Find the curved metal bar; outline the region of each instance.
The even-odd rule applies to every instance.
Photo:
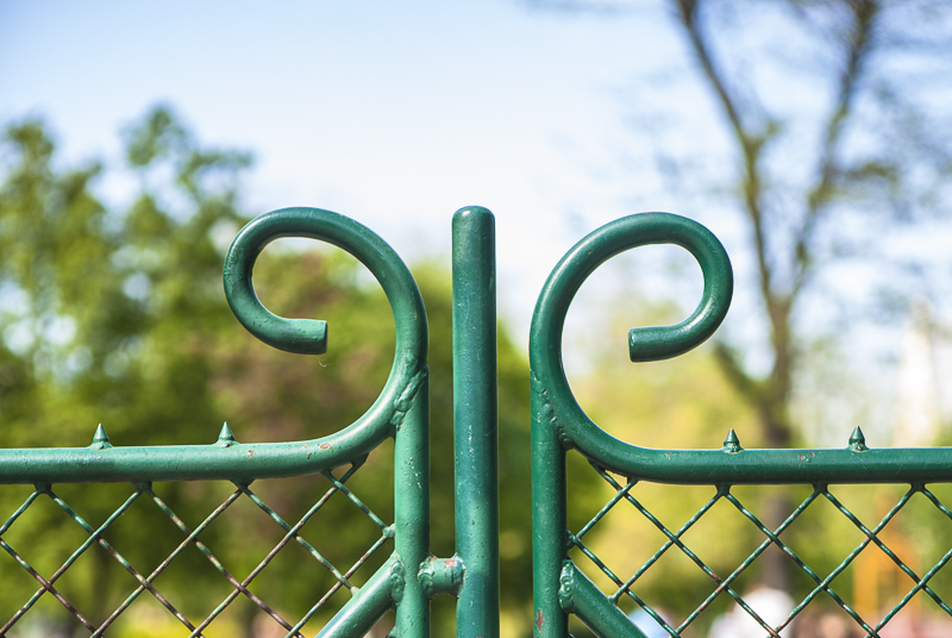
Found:
[[[396,323],[398,353],[405,352],[414,361],[426,360],[427,342],[424,307],[415,282],[404,264],[388,244],[366,227],[349,218],[323,209],[298,207],[281,209],[261,215],[247,224],[234,239],[226,255],[223,270],[223,280],[226,297],[236,317],[256,337],[275,348],[302,354],[321,354],[327,350],[327,325],[325,321],[308,319],[288,319],[274,315],[261,304],[254,290],[253,279],[254,264],[263,249],[274,240],[284,237],[309,238],[330,243],[350,253],[367,267],[381,285],[392,307]]]
[[[548,278],[537,303],[533,319],[531,337],[538,346],[533,348],[533,369],[547,376],[551,382],[562,383],[567,391],[568,384],[561,369],[561,336],[568,308],[582,284],[598,266],[610,258],[629,249],[652,244],[672,244],[684,247],[695,257],[702,269],[704,284],[701,302],[689,318],[674,326],[633,328],[629,333],[629,348],[631,361],[654,361],[673,357],[685,353],[710,337],[721,323],[728,310],[733,288],[731,264],[724,248],[713,234],[696,222],[670,213],[643,213],[622,218],[597,229],[579,242],[564,256]]]
[[[574,398],[562,368],[561,345],[565,317],[569,306],[582,283],[602,262],[621,251],[648,244],[671,243],[683,246],[697,258],[704,275],[704,292],[699,306],[689,319],[675,326],[633,329],[629,335],[632,361],[649,361],[671,357],[691,350],[714,332],[726,313],[732,289],[730,263],[719,241],[700,224],[671,214],[653,213],[624,217],[593,232],[572,248],[553,270],[536,305],[530,336],[530,359],[532,371],[535,428],[553,429],[562,449],[575,448],[605,468],[630,477],[667,483],[698,484],[857,482],[907,482],[952,480],[952,449],[868,449],[858,429],[845,449],[743,450],[736,441],[714,450],[663,450],[642,448],[614,438],[590,420]],[[553,456],[546,471],[550,472],[560,462]],[[542,442],[546,437],[541,431],[536,437]]]
[[[418,288],[404,263],[382,239],[358,222],[329,211],[313,208],[288,208],[267,213],[251,221],[237,236],[225,259],[224,276],[225,293],[237,317],[251,332],[270,345],[293,352],[306,353],[322,352],[326,344],[326,325],[322,321],[280,318],[267,311],[256,297],[251,279],[255,259],[266,245],[277,238],[292,236],[318,239],[337,245],[364,263],[382,285],[393,311],[396,327],[396,352],[389,377],[373,405],[360,418],[332,435],[305,441],[240,445],[229,432],[212,445],[112,447],[100,431],[89,448],[0,449],[0,483],[73,482],[222,479],[251,481],[260,478],[302,475],[336,467],[370,452],[401,423],[426,381],[428,334],[425,310]]]
[[[669,243],[685,247],[698,261],[704,277],[704,284],[701,301],[691,316],[682,322],[672,326],[632,328],[629,332],[629,354],[631,362],[649,362],[675,357],[688,351],[707,340],[717,330],[729,309],[733,288],[733,276],[730,260],[718,239],[703,226],[685,218],[663,213],[655,213],[628,219],[634,227],[629,231],[642,237],[636,246],[658,243]],[[605,250],[613,250],[613,242],[623,242],[627,224],[622,223],[616,231],[611,225],[605,227],[604,233],[609,235],[617,232],[618,238],[605,237]],[[587,259],[599,254],[594,251]]]
[[[571,303],[582,284],[597,267],[610,258],[624,251],[645,245],[669,243],[685,247],[700,264],[704,278],[704,290],[699,305],[689,318],[674,326],[635,328],[629,332],[629,354],[632,361],[651,361],[669,358],[686,352],[703,342],[717,329],[727,312],[732,292],[732,270],[726,251],[714,235],[701,225],[689,219],[668,213],[643,213],[619,219],[596,230],[577,243],[561,260],[548,278],[536,305],[530,333],[530,360],[534,384],[544,395],[544,401],[552,410],[562,437],[588,453],[599,452],[625,444],[610,436],[590,420],[574,398],[562,366],[562,338],[566,314]]]
[[[325,321],[306,319],[287,319],[274,315],[263,306],[255,293],[252,278],[254,263],[261,252],[270,242],[283,237],[311,238],[333,244],[348,252],[364,264],[381,285],[392,308],[396,331],[396,345],[393,365],[387,381],[376,402],[355,425],[363,425],[367,415],[374,414],[381,405],[396,404],[403,388],[418,375],[425,365],[428,345],[428,335],[425,309],[417,286],[405,264],[387,243],[366,227],[349,218],[326,210],[314,208],[286,208],[264,214],[251,221],[239,232],[226,255],[223,270],[223,279],[226,297],[236,317],[253,335],[273,347],[295,353],[318,354],[327,351],[327,326]]]

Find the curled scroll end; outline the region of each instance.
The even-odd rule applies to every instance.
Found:
[[[306,232],[292,227],[288,230],[288,220],[302,211],[296,209],[287,209],[260,216],[245,226],[235,238],[226,255],[223,267],[223,283],[226,299],[237,319],[250,333],[263,342],[275,348],[288,352],[300,354],[324,354],[327,350],[327,323],[322,320],[285,318],[273,314],[263,306],[255,293],[252,274],[257,257],[269,242],[282,236],[308,236]],[[321,212],[315,209],[311,212]]]
[[[663,360],[681,355],[693,349],[708,339],[716,330],[723,318],[722,313],[720,316],[706,317],[706,321],[696,322],[690,320],[674,326],[631,328],[629,332],[629,354],[631,362],[649,362]]]
[[[694,347],[696,343],[685,344],[683,331],[678,331],[676,327],[641,327],[629,329],[629,354],[631,362],[648,362],[664,360],[680,355]]]
[[[234,276],[234,270],[226,270],[224,277],[226,298],[234,314],[239,321],[250,333],[263,342],[275,348],[288,352],[300,354],[323,354],[327,351],[328,331],[327,321],[310,319],[291,319],[278,316],[267,310],[258,299],[249,278],[239,278]]]
[[[672,235],[670,243],[678,243],[688,249],[697,260],[704,278],[704,288],[700,302],[693,314],[683,322],[671,326],[632,328],[629,332],[629,355],[632,362],[646,362],[663,360],[683,354],[700,345],[714,334],[726,316],[731,301],[733,286],[733,275],[729,257],[717,238],[701,225],[692,222],[693,226],[684,226],[692,232],[679,237]],[[680,224],[686,224],[687,220],[680,219]]]
[[[328,329],[327,322],[322,320],[302,319],[288,319],[272,315],[265,326],[246,326],[257,338],[271,346],[284,351],[299,354],[323,354],[327,352],[328,336]]]

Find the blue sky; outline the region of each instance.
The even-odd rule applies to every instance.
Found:
[[[74,159],[96,155],[118,160],[118,129],[158,101],[171,103],[204,143],[253,149],[258,160],[246,198],[252,214],[290,205],[318,206],[352,216],[380,233],[407,259],[448,251],[450,215],[461,206],[479,203],[497,215],[501,305],[523,325],[545,276],[564,251],[585,232],[621,215],[638,211],[630,201],[636,188],[619,159],[631,151],[625,103],[642,92],[631,86],[648,69],[678,68],[683,51],[663,15],[649,7],[617,15],[573,15],[529,10],[517,0],[364,2],[121,2],[110,0],[83,2],[0,0],[0,120],[42,114],[52,126],[67,158]],[[636,185],[646,193],[653,190],[647,171]],[[673,202],[655,198],[650,207],[670,209]]]

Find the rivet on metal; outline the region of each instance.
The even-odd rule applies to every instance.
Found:
[[[216,443],[220,447],[229,447],[238,443],[227,422],[224,422]]]
[[[99,450],[111,448],[112,446],[108,436],[102,424],[99,424],[93,438],[90,448]]]
[[[850,437],[849,442],[849,448],[856,452],[862,452],[868,450],[866,443],[865,436],[860,427],[856,427]]]
[[[743,449],[740,444],[739,439],[734,429],[730,429],[723,443],[722,450],[729,453],[736,453],[744,450]]]

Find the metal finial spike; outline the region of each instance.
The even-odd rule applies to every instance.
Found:
[[[228,447],[237,443],[236,439],[227,422],[224,422],[217,441],[217,445],[224,447]]]
[[[723,443],[723,450],[732,453],[742,451],[743,449],[740,444],[739,439],[733,428],[731,428],[728,433]]]
[[[95,449],[103,449],[112,447],[110,440],[102,424],[99,424],[93,438],[91,446]]]
[[[860,427],[856,427],[852,433],[849,440],[849,447],[854,451],[860,452],[868,449],[866,442],[865,436]]]

